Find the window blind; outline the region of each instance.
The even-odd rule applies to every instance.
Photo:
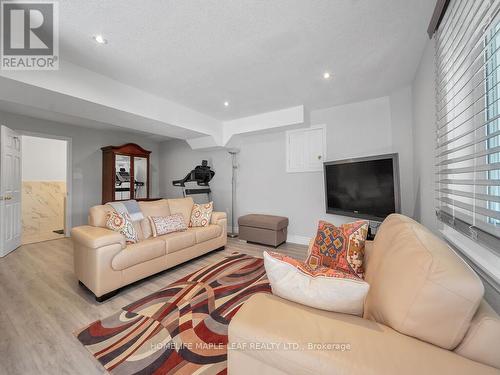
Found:
[[[500,0],[451,0],[435,35],[436,47],[435,53],[436,69],[436,199],[437,215],[441,220],[470,237],[500,252],[500,15]]]

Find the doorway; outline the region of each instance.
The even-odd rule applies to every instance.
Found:
[[[68,184],[68,167],[69,163],[68,156],[69,143],[66,139],[49,138],[42,135],[23,134],[21,151],[22,169],[21,213],[22,223],[22,229],[21,244],[27,244],[62,238],[68,233],[68,211],[68,192],[70,188]]]

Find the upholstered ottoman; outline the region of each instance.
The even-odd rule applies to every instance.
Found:
[[[239,238],[248,241],[277,247],[287,241],[287,234],[288,218],[279,216],[256,214],[250,214],[241,217],[238,219],[239,233]]]

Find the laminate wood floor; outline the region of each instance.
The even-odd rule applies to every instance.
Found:
[[[216,262],[235,251],[261,257],[266,247],[247,243],[236,239],[229,239],[225,250],[212,252],[125,288],[116,296],[101,304],[97,303],[89,292],[80,287],[73,271],[73,249],[71,239],[66,238],[34,244],[24,245],[0,260],[0,374],[78,374],[89,375],[106,373],[103,369],[74,336],[74,332],[96,320],[110,315],[126,305],[166,286],[172,282],[208,264]],[[307,246],[285,243],[277,251],[302,259],[306,258]]]

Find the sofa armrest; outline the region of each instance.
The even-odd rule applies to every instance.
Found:
[[[221,220],[226,220],[227,218],[227,214],[224,212],[213,212],[211,218],[211,224],[219,224],[217,223]]]
[[[73,228],[71,232],[74,248],[74,264],[75,274],[80,281],[98,297],[122,287],[122,272],[114,270],[111,265],[113,258],[125,248],[126,244],[125,237],[119,233],[105,228],[86,225]]]
[[[71,235],[72,239],[83,246],[87,248],[96,249],[106,246],[116,244],[120,244],[123,249],[126,245],[125,237],[121,234],[117,232],[104,228],[85,225],[83,226],[76,227],[71,230]]]
[[[288,301],[273,295],[262,293],[257,293],[248,299],[233,317],[228,328],[228,373],[233,374],[251,375],[257,373],[259,369],[274,369],[273,374],[310,374],[319,375],[326,374],[412,374],[499,374],[497,369],[470,360],[450,351],[402,334],[384,325],[355,316],[319,310]]]

